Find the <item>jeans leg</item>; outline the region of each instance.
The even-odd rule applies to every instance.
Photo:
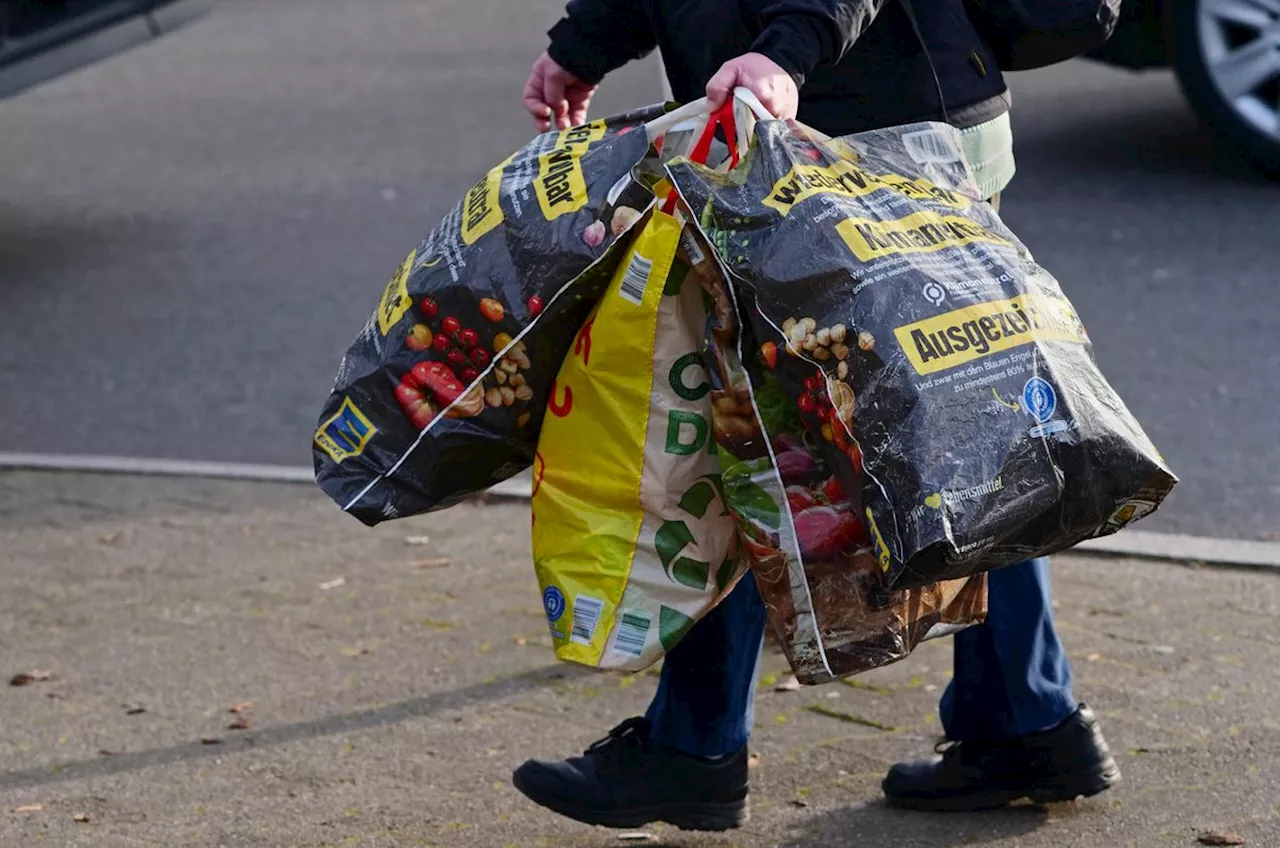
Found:
[[[1071,669],[1053,623],[1048,558],[1037,558],[989,573],[989,612],[985,623],[956,634],[954,649],[954,677],[941,698],[940,713],[943,726],[949,739],[990,740],[1012,738],[1053,727],[1074,712],[1078,705],[1073,696]]]
[[[714,757],[734,752],[745,746],[752,726],[754,696],[762,648],[766,612],[752,575],[748,572],[721,603],[691,628],[664,660],[659,685],[646,716],[652,725],[653,739],[662,746],[698,756]]]

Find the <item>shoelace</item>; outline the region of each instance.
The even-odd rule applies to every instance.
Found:
[[[634,717],[624,721],[609,732],[607,736],[590,745],[584,753],[603,757],[609,759],[633,759],[650,750],[649,723],[645,718]]]

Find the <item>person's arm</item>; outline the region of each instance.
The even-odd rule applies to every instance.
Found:
[[[550,43],[546,53],[560,66],[588,84],[596,85],[609,73],[630,61],[644,57],[656,47],[656,37],[642,0],[572,0],[567,4],[566,15],[549,31]]]
[[[778,118],[791,119],[797,115],[799,97],[798,90],[812,70],[821,65],[838,63],[866,29],[887,0],[774,0],[762,12],[763,29],[754,42],[751,51],[724,64],[707,84],[707,95],[713,109],[719,107],[735,86],[743,86],[751,90],[768,110]]]
[[[550,45],[533,65],[523,93],[524,103],[540,131],[547,131],[553,124],[562,129],[585,122],[590,102],[598,84],[605,75],[632,60],[645,56],[656,47],[656,37],[641,0],[570,0],[566,16],[549,31]]]
[[[800,85],[817,66],[838,63],[872,22],[886,0],[776,0],[764,8],[762,15],[763,28],[752,47],[752,51],[766,56],[786,71]]]

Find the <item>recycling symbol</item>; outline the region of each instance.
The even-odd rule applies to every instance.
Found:
[[[711,571],[711,563],[682,554],[686,548],[698,541],[683,519],[672,519],[664,522],[655,533],[655,547],[668,578],[675,582],[699,590],[706,590]],[[704,475],[682,495],[678,505],[682,511],[701,520],[717,497],[724,502],[720,475]],[[723,591],[734,571],[734,560],[729,556],[716,570],[715,577],[717,592]]]

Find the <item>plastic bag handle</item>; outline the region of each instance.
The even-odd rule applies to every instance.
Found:
[[[744,87],[736,87],[731,98],[709,115],[702,132],[688,157],[691,162],[706,165],[717,129],[723,129],[727,147],[730,155],[730,170],[740,162],[738,134],[736,130],[735,107],[738,102],[744,103],[759,119],[769,120],[774,118],[761,103],[754,93]],[[697,112],[706,113],[708,99],[702,98],[675,110],[647,124],[646,129],[651,141]],[[667,214],[673,214],[678,196],[673,188],[662,205],[662,211]]]
[[[729,99],[710,115],[696,143],[687,158],[692,162],[705,166],[717,128],[723,128],[727,146],[730,154],[730,168],[736,167],[739,161],[739,155],[734,115],[734,99]],[[678,193],[673,189],[668,193],[661,210],[667,214],[674,214]]]

